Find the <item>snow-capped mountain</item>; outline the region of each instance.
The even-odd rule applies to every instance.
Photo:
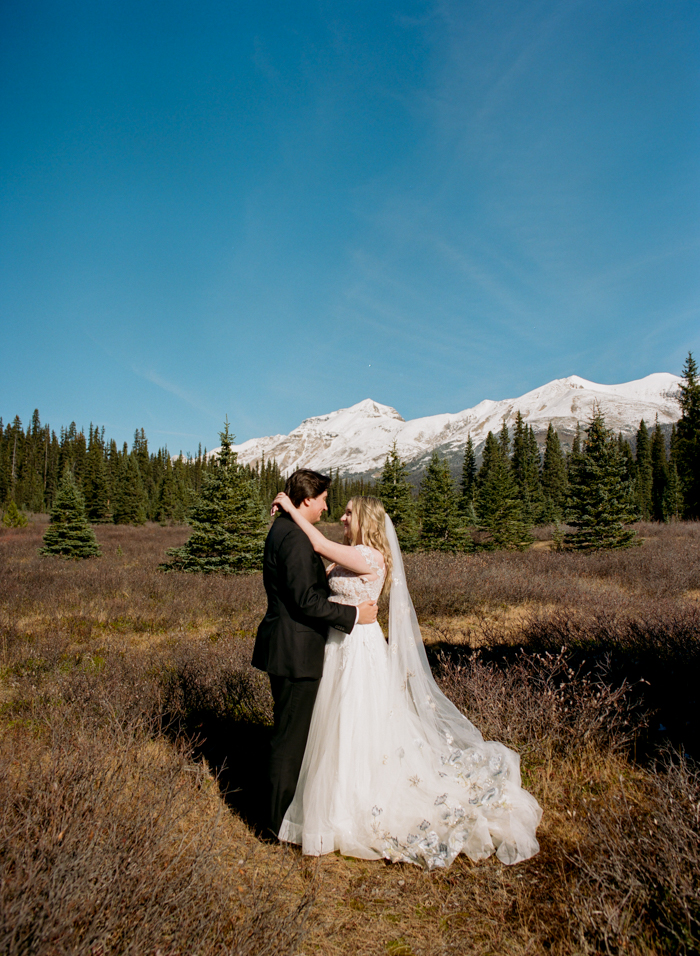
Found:
[[[322,472],[338,468],[343,475],[365,475],[379,473],[394,440],[400,456],[412,471],[422,470],[434,449],[455,464],[461,462],[469,433],[479,456],[489,430],[497,433],[504,419],[511,428],[519,410],[541,445],[551,420],[564,446],[569,447],[579,421],[584,425],[590,418],[595,405],[599,406],[609,427],[626,436],[634,435],[642,418],[652,427],[657,417],[661,425],[669,426],[681,416],[677,397],[680,379],[671,373],[655,373],[640,380],[618,385],[600,385],[575,376],[556,380],[516,398],[497,401],[484,400],[471,409],[405,421],[394,408],[366,399],[351,407],[305,420],[289,434],[252,439],[236,446],[240,463],[256,465],[263,457],[276,460],[285,475],[300,467],[309,467]]]

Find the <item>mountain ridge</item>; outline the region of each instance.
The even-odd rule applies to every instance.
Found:
[[[597,404],[600,408],[609,427],[629,438],[634,436],[642,418],[652,427],[656,420],[668,429],[681,415],[677,399],[681,378],[661,371],[631,382],[609,385],[594,383],[575,375],[555,380],[515,398],[496,401],[485,398],[475,406],[456,413],[444,413],[406,421],[396,409],[367,398],[350,407],[305,419],[287,435],[274,435],[251,439],[235,446],[240,463],[255,466],[263,458],[276,460],[285,475],[299,467],[309,467],[322,472],[338,468],[343,476],[369,476],[378,474],[394,441],[400,456],[407,464],[410,472],[422,471],[433,451],[437,451],[456,468],[461,462],[469,433],[478,456],[489,431],[498,432],[504,418],[511,428],[519,410],[542,446],[550,420],[555,427],[564,446],[569,447],[579,421],[584,426]]]

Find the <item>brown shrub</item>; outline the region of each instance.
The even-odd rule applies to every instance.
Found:
[[[251,666],[252,641],[239,639],[216,641],[201,640],[194,642],[181,641],[168,648],[167,663],[163,671],[165,690],[163,705],[165,714],[190,722],[204,716],[218,720],[231,719],[243,722],[268,724],[272,722],[272,699],[267,676]]]
[[[0,951],[10,954],[183,953],[283,954],[293,952],[302,935],[315,891],[313,882],[301,888],[288,885],[298,880],[292,855],[280,858],[274,879],[267,866],[266,883],[261,887],[255,849],[247,835],[233,832],[216,784],[205,764],[193,762],[187,749],[167,742],[141,720],[125,723],[115,718],[107,701],[101,724],[74,707],[51,715],[51,726],[38,738],[28,738],[22,726],[2,738],[0,750]]]
[[[684,534],[677,534],[678,525],[662,526],[639,547],[617,552],[601,552],[590,555],[539,551],[520,553],[498,552],[472,555],[420,554],[406,556],[406,568],[409,587],[419,618],[470,613],[482,605],[534,603],[544,605],[563,605],[568,609],[594,609],[608,603],[620,612],[647,612],[659,599],[676,600],[700,587],[700,522],[684,528]]]
[[[485,660],[478,649],[456,663],[443,653],[439,656],[437,679],[443,690],[462,712],[466,714],[488,739],[495,739],[522,751],[548,751],[569,755],[584,747],[593,747],[602,753],[628,751],[645,722],[634,697],[633,689],[625,682],[615,688],[609,681],[609,660],[598,661],[591,670],[581,665],[573,666],[565,650],[530,654],[521,650],[507,666],[498,666],[495,662]]]
[[[570,859],[576,867],[571,877],[570,895],[572,914],[578,926],[579,944],[583,953],[627,953],[632,944],[651,939],[656,952],[674,954],[698,953],[700,946],[700,771],[682,756],[668,752],[644,779],[642,791],[629,794],[623,785],[612,800],[582,799],[586,828],[584,837]]]
[[[644,614],[626,615],[608,607],[586,614],[569,614],[562,612],[534,614],[524,621],[512,638],[535,651],[554,653],[563,646],[568,647],[572,660],[579,662],[585,659],[591,664],[605,658],[609,680],[616,685],[628,680],[635,683],[637,696],[644,708],[656,717],[646,749],[667,739],[682,747],[697,759],[700,755],[700,728],[697,717],[700,700],[700,609],[697,605],[683,606],[666,601],[658,603]]]
[[[88,635],[107,629],[151,635],[206,624],[213,630],[252,631],[265,612],[266,600],[261,575],[221,576],[216,575],[164,574],[157,570],[166,549],[183,543],[190,529],[149,525],[142,528],[103,525],[94,527],[103,558],[78,562],[38,555],[40,534],[0,538],[0,591],[3,596],[3,615],[5,620],[39,613],[45,625],[51,623],[56,629],[74,632],[82,626]]]

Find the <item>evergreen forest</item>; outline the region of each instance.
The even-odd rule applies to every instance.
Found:
[[[51,513],[65,470],[70,472],[84,500],[87,518],[92,523],[139,524],[151,521],[167,524],[184,524],[201,491],[207,476],[214,472],[217,461],[200,447],[196,455],[172,457],[165,447],[151,451],[143,429],[136,429],[131,449],[125,442],[120,449],[114,440],[107,441],[103,429],[90,427],[87,436],[73,424],[57,433],[42,423],[36,409],[26,430],[18,416],[5,426],[0,418],[0,505],[5,513],[13,502],[17,509],[35,513]],[[258,467],[243,469],[254,484],[263,504],[269,503],[284,486],[284,479],[276,463],[263,461]]]
[[[521,550],[531,543],[533,526],[553,524],[555,545],[574,549],[593,550],[625,547],[634,542],[633,521],[700,520],[700,385],[696,360],[689,354],[685,364],[679,400],[681,416],[668,437],[658,423],[639,422],[634,445],[607,428],[600,409],[577,433],[566,453],[551,422],[542,449],[519,411],[511,429],[504,421],[497,435],[489,432],[478,463],[471,437],[465,447],[461,474],[455,479],[446,460],[433,453],[416,493],[394,445],[377,480],[347,479],[332,471],[328,518],[337,520],[352,495],[375,494],[383,500],[405,550],[470,551],[478,548]],[[131,448],[106,439],[103,429],[90,426],[87,436],[73,424],[57,433],[42,423],[37,409],[26,429],[18,417],[5,426],[0,418],[0,503],[6,524],[24,524],[24,512],[50,512],[67,492],[80,498],[89,523],[142,524],[149,520],[166,524],[190,523],[206,570],[215,570],[216,558],[204,542],[210,525],[214,536],[230,536],[244,513],[254,514],[241,570],[260,565],[260,522],[275,495],[285,484],[277,462],[264,460],[256,467],[239,465],[226,424],[221,461],[199,448],[197,455],[172,457],[166,448],[150,451],[144,429],[136,430]],[[190,558],[174,554],[174,564],[184,568]]]

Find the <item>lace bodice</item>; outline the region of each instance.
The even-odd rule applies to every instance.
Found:
[[[381,568],[371,549],[365,545],[356,545],[357,550],[362,554],[369,566],[377,572],[378,576],[376,580],[366,581],[359,574],[337,565],[329,572],[328,581],[332,594],[330,598],[332,602],[356,606],[367,600],[378,600],[384,581],[385,569]]]

